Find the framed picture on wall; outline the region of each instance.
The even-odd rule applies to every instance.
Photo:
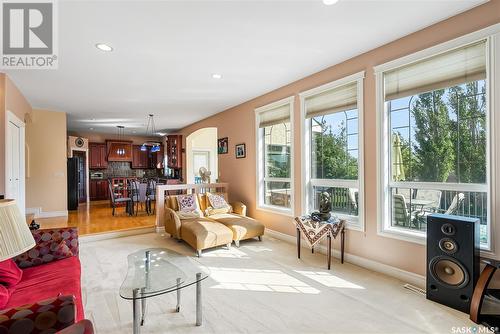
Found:
[[[226,137],[218,139],[218,154],[227,154],[228,152],[228,137]]]
[[[245,158],[246,156],[246,146],[243,142],[242,144],[239,144],[235,145],[235,154],[236,158]]]

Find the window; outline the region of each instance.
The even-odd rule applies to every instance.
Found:
[[[321,193],[325,192],[329,193],[332,203],[332,213],[340,218],[346,219],[350,228],[363,229],[363,195],[362,108],[362,87],[364,72],[362,72],[329,84],[301,93],[302,111],[305,122],[303,147],[304,157],[304,182],[305,186],[304,205],[308,213],[319,209],[319,198]]]
[[[265,210],[271,210],[282,213],[292,215],[293,203],[293,186],[292,182],[293,176],[293,124],[292,120],[293,108],[293,97],[256,109],[257,141],[257,193],[258,207]]]
[[[376,68],[379,98],[383,98],[380,129],[380,205],[382,212],[380,219],[380,232],[387,235],[391,234],[403,236],[409,240],[420,242],[425,240],[426,218],[431,213],[443,213],[478,218],[481,224],[480,234],[481,248],[491,250],[491,200],[493,189],[491,182],[492,161],[490,148],[492,143],[491,107],[489,95],[489,82],[488,65],[489,39],[485,37],[468,44],[449,46],[441,45],[438,52],[430,53],[418,60],[398,66],[382,65]]]

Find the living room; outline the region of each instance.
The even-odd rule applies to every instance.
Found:
[[[6,145],[0,145],[0,245],[0,333],[154,333],[175,332],[228,333],[252,332],[275,333],[495,333],[500,325],[497,270],[500,250],[496,204],[500,183],[497,174],[500,92],[500,0],[428,1],[237,1],[73,2],[44,0],[40,6],[3,1],[3,61],[0,76],[0,134]],[[25,51],[14,27],[22,11],[34,13],[26,32],[38,47]],[[50,34],[37,29],[50,22]]]

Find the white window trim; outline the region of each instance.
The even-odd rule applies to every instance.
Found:
[[[489,162],[489,167],[487,171],[487,185],[468,184],[456,185],[437,183],[418,183],[418,187],[427,187],[431,189],[436,189],[436,185],[450,190],[467,189],[467,191],[489,191],[488,214],[490,221],[489,227],[490,245],[485,249],[480,251],[482,255],[499,258],[500,252],[500,237],[495,236],[496,222],[500,222],[500,210],[495,210],[496,195],[500,190],[500,179],[496,178],[494,172],[499,163],[500,153],[500,145],[490,145],[500,142],[500,117],[494,117],[499,110],[500,93],[494,83],[500,81],[500,64],[495,63],[496,56],[500,55],[500,24],[496,24],[489,27],[435,46],[380,65],[374,67],[376,86],[377,138],[377,185],[378,235],[421,244],[426,244],[426,237],[425,233],[407,230],[390,226],[389,170],[388,120],[384,92],[383,73],[419,60],[425,59],[483,39],[487,39],[487,95],[488,107],[487,130],[489,135],[487,145],[487,158]],[[403,186],[407,187],[410,183],[404,181]],[[397,185],[397,182],[391,182],[392,186]]]
[[[364,184],[364,140],[363,83],[366,72],[362,71],[340,79],[314,88],[303,92],[299,93],[301,108],[301,153],[302,157],[301,162],[301,169],[302,187],[301,191],[302,205],[302,211],[308,215],[310,212],[309,204],[312,193],[312,185],[317,184],[318,180],[311,178],[311,173],[310,168],[311,164],[310,151],[310,124],[311,120],[306,118],[306,113],[305,102],[306,98],[318,94],[336,87],[342,86],[353,82],[357,82],[358,127],[358,180],[321,180],[321,184],[326,184],[330,182],[332,185],[339,186],[354,187],[358,188],[358,217],[335,213],[338,217],[347,221],[347,228],[353,230],[365,232],[365,224],[364,195],[365,191]]]
[[[262,211],[274,213],[292,217],[294,216],[294,135],[294,95],[280,100],[255,109],[255,123],[256,145],[256,208]],[[262,153],[264,149],[264,140],[259,127],[259,118],[261,114],[267,111],[288,104],[290,107],[290,124],[291,128],[290,135],[290,141],[291,145],[290,152],[290,178],[273,178],[273,180],[279,181],[290,182],[290,208],[286,208],[282,207],[265,204],[262,191],[265,175],[263,155]]]

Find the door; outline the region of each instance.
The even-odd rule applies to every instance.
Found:
[[[82,151],[73,151],[73,155],[77,160],[77,174],[78,182],[77,180],[78,192],[78,203],[85,203],[87,198],[86,189],[86,153]]]
[[[23,215],[25,214],[25,158],[24,154],[25,138],[25,132],[24,123],[12,113],[8,110],[7,115],[6,148],[6,198],[15,199]]]
[[[203,167],[207,169],[207,171],[210,171],[210,152],[208,151],[193,151],[193,171],[194,177],[196,177],[200,176],[199,171],[200,168]]]

